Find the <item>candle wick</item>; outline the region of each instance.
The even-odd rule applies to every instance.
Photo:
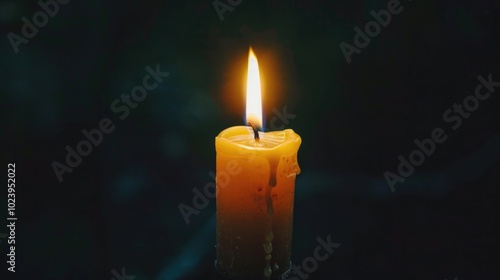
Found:
[[[251,126],[252,130],[253,129],[254,134],[254,138],[255,140],[259,140],[260,139],[258,131],[256,127],[252,122],[248,122],[248,125]]]

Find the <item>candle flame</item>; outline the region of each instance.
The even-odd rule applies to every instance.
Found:
[[[248,64],[247,82],[246,101],[246,120],[247,124],[251,124],[258,128],[262,129],[262,110],[261,91],[261,87],[259,70],[258,61],[251,47],[250,47],[249,51]]]

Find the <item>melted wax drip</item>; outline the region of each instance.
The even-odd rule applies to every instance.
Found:
[[[265,266],[264,273],[265,279],[270,279],[270,278],[272,274],[272,270],[270,262],[271,262],[273,246],[272,245],[273,235],[272,231],[268,231],[265,235],[265,242],[263,245],[265,253],[266,264]]]
[[[275,187],[276,185],[276,179],[277,167],[277,163],[273,162],[271,162],[270,165],[270,173],[269,184],[271,187]]]
[[[274,210],[272,195],[272,190],[276,185],[276,176],[278,163],[274,161],[270,161],[270,174],[269,183],[266,190],[267,219],[266,231],[265,236],[265,241],[263,245],[265,253],[265,264],[264,275],[265,279],[270,279],[272,272],[271,263],[273,246],[272,245],[273,238],[272,225]]]

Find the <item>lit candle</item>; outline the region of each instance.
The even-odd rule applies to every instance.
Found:
[[[259,69],[257,58],[250,48],[247,79],[246,122],[249,126],[238,126],[225,129],[216,138],[216,163],[217,175],[216,179],[217,227],[217,269],[219,274],[231,279],[279,279],[288,273],[290,266],[295,179],[300,170],[297,161],[297,153],[302,139],[291,129],[264,133],[258,130],[262,127],[262,111]]]

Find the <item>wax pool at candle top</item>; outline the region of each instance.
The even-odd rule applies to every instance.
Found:
[[[301,139],[293,130],[289,129],[264,133],[259,131],[259,139],[255,139],[252,128],[247,126],[238,126],[227,129],[220,133],[216,140],[216,149],[218,153],[236,153],[252,159],[258,155],[264,157],[269,161],[271,174],[269,183],[273,186],[275,185],[277,165],[283,155],[294,154],[293,162],[288,162],[290,168],[285,172],[288,172],[287,176],[294,176],[300,173],[300,168],[296,159],[297,150],[301,143]]]
[[[286,137],[285,136],[286,132],[284,131],[264,133],[262,132],[258,132],[260,139],[254,139],[254,133],[251,127],[243,127],[249,132],[244,134],[237,134],[233,135],[228,132],[226,132],[228,135],[221,133],[220,137],[224,137],[228,140],[236,144],[249,147],[255,148],[268,149],[272,149],[285,142]],[[237,130],[240,131],[240,129]]]
[[[216,137],[217,165],[217,260],[219,268],[229,276],[239,279],[268,279],[273,275],[279,275],[287,270],[290,261],[293,215],[293,202],[295,182],[295,177],[300,171],[297,161],[297,152],[302,139],[290,129],[276,132],[259,133],[260,140],[254,139],[254,133],[250,127],[240,126],[226,129]]]

